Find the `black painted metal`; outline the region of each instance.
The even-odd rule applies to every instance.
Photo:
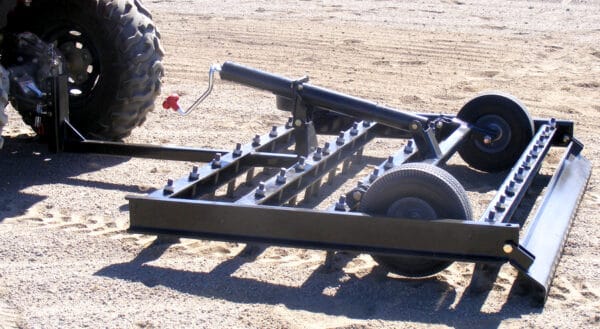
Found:
[[[262,136],[258,135],[249,143],[225,150],[115,143],[85,139],[68,121],[68,96],[65,76],[54,78],[53,114],[45,118],[52,121],[50,141],[51,150],[188,161],[208,163],[203,166],[195,166],[182,178],[168,181],[164,187],[145,197],[130,196],[130,231],[155,234],[170,234],[230,241],[253,242],[300,247],[483,262],[509,262],[520,271],[520,278],[534,286],[541,300],[545,299],[571,223],[591,172],[591,164],[580,154],[583,145],[573,137],[573,122],[539,119],[535,120],[536,134],[501,186],[480,220],[457,221],[452,219],[426,221],[380,217],[347,211],[356,209],[364,192],[374,179],[406,162],[421,161],[440,166],[453,155],[465,137],[478,129],[467,123],[448,115],[412,114],[380,106],[374,103],[231,63],[226,63],[221,74],[222,78],[247,84],[299,102],[294,110],[294,119]],[[325,211],[303,209],[281,206],[294,204],[303,190],[309,198],[318,190],[325,175],[333,178],[340,163],[346,169],[353,156],[359,156],[366,145],[377,137],[410,139],[403,148],[380,164],[372,173]],[[529,227],[523,240],[519,241],[520,218],[518,223],[512,218],[552,146],[567,146],[566,152],[547,188],[541,204]],[[378,122],[358,121],[319,148],[309,113],[316,108],[342,113],[346,121],[348,116]],[[226,196],[216,196],[215,192],[226,184]],[[261,173],[262,181],[256,185],[259,168],[268,168]],[[246,174],[246,182],[240,184],[236,179]],[[288,151],[299,142],[301,146],[293,152]]]
[[[60,152],[64,150],[65,132],[65,122],[69,116],[69,100],[67,91],[68,89],[68,77],[65,75],[59,75],[52,78],[52,88],[53,92],[51,96],[50,104],[52,109],[51,113],[46,113],[42,119],[44,122],[43,126],[50,128],[46,133],[48,140],[48,144],[50,152]],[[38,115],[42,115],[40,112]]]
[[[444,220],[427,221],[413,220],[391,220],[385,217],[370,216],[361,213],[339,212],[328,212],[286,207],[235,204],[218,202],[163,199],[134,196],[129,196],[131,219],[129,231],[143,233],[166,234],[206,238],[227,241],[258,242],[299,247],[338,250],[347,250],[372,253],[405,254],[473,261],[505,261],[518,259],[501,250],[506,242],[518,243],[519,226],[514,224],[491,224],[468,221]],[[520,265],[526,268],[532,263],[526,260]]]
[[[585,158],[579,154],[579,146],[577,141],[571,141],[556,171],[547,187],[547,191],[537,212],[531,222],[521,245],[531,253],[535,255],[535,261],[531,266],[522,272],[527,281],[531,283],[536,288],[538,297],[543,299],[547,296],[550,284],[554,276],[555,269],[561,256],[563,247],[580,199],[591,174],[591,163]]]
[[[550,143],[553,138],[556,131],[556,124],[554,120],[550,120],[545,124],[540,126],[536,134],[515,165],[506,177],[503,183],[499,188],[497,193],[482,216],[481,220],[491,222],[510,222],[512,217],[524,196],[541,167],[542,162],[550,148]]]
[[[343,132],[335,139],[335,143],[329,143],[326,152],[328,154],[323,154],[324,147],[320,150],[316,151],[308,157],[299,159],[294,165],[287,168],[281,168],[278,174],[265,181],[263,191],[258,196],[256,191],[253,191],[236,201],[236,203],[245,204],[280,205],[285,203],[292,199],[301,191],[319,182],[323,176],[334,170],[341,163],[355,153],[366,144],[373,139],[374,135],[368,133],[374,125],[367,123],[357,123],[353,129]]]
[[[365,120],[375,121],[381,124],[403,130],[410,130],[409,125],[415,121],[421,123],[423,127],[427,127],[428,119],[423,116],[383,106],[376,103],[305,83],[299,83],[296,92],[304,102],[313,106],[330,110],[342,114]],[[269,91],[277,95],[292,99],[294,98],[292,87],[295,80],[230,62],[225,62],[220,73],[221,79],[232,81],[259,89]]]
[[[64,145],[64,151],[76,153],[84,153],[101,154],[117,156],[145,158],[184,161],[188,161],[207,162],[213,159],[217,153],[226,154],[229,150],[221,150],[174,146],[166,146],[142,144],[125,143],[93,140],[85,140],[81,141],[66,141]]]

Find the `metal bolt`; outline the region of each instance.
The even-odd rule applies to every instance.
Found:
[[[300,172],[305,170],[306,164],[305,162],[306,158],[302,156],[300,158],[299,156],[298,162],[295,168],[297,172]]]
[[[519,167],[516,174],[514,175],[514,179],[515,181],[520,183],[523,182],[524,178],[524,169],[521,167]]]
[[[504,253],[509,254],[513,252],[513,247],[512,245],[507,243],[503,245],[503,249]]]
[[[413,152],[413,140],[408,140],[408,141],[404,149],[404,153],[407,154],[409,154]]]
[[[491,211],[488,213],[487,222],[494,222],[494,219],[496,215],[495,211]]]
[[[545,137],[541,136],[542,137],[538,140],[537,145],[540,149],[544,147],[545,145],[544,141]]]
[[[211,167],[214,169],[221,168],[222,165],[221,160],[221,153],[216,153],[214,158],[211,163]]]
[[[378,178],[379,174],[379,168],[375,168],[369,178],[369,182],[372,182]]]
[[[330,154],[330,144],[329,142],[325,142],[324,146],[322,150],[323,155],[326,156]]]
[[[362,198],[363,193],[361,191],[357,190],[355,190],[352,194],[352,196],[353,200],[358,201],[360,201]]]
[[[318,161],[322,159],[322,149],[321,147],[317,147],[315,151],[313,156],[313,160]]]
[[[269,136],[273,138],[273,137],[277,137],[278,136],[277,127],[278,126],[272,126],[272,129],[270,133],[269,132]]]
[[[439,129],[443,128],[444,124],[445,123],[441,120],[437,120],[439,121],[436,121],[435,125],[437,129]]]
[[[418,121],[413,121],[410,125],[410,129],[413,130],[418,130],[420,125]]]
[[[388,170],[394,167],[394,158],[393,156],[389,156],[387,161],[386,162],[384,166],[384,169]]]
[[[276,178],[276,183],[281,185],[286,183],[286,168],[281,168],[279,174]]]
[[[368,127],[372,124],[371,123],[370,121],[366,121],[366,120],[362,122],[363,127]]]
[[[498,212],[503,212],[506,208],[506,203],[505,205],[506,199],[506,197],[504,196],[500,196],[499,201],[496,203],[495,208]]]
[[[335,210],[338,211],[345,211],[346,209],[346,197],[345,195],[341,195],[338,201],[335,205]]]
[[[511,196],[511,197],[515,195],[516,190],[515,185],[515,181],[511,180],[506,188],[505,187],[505,192],[507,196]]]
[[[235,148],[232,154],[234,158],[235,157],[239,157],[242,153],[242,145],[241,143],[237,143]]]
[[[166,185],[163,189],[163,194],[167,195],[168,194],[172,194],[174,191],[174,183],[173,179],[168,179]]]
[[[339,145],[343,145],[345,142],[345,134],[342,130],[339,135],[337,139],[336,140],[336,144]]]
[[[288,117],[288,120],[285,125],[285,128],[288,129],[292,128],[293,124],[293,119],[292,117]]]
[[[197,165],[193,165],[192,168],[192,169],[189,175],[189,181],[198,179],[199,175],[198,171],[199,167]]]
[[[486,135],[485,137],[484,135],[483,142],[484,144],[488,145],[492,143],[492,137],[488,135]]]
[[[297,90],[301,91],[302,89],[303,91],[303,86],[304,85],[301,84],[297,85]]]
[[[527,155],[524,162],[523,163],[522,167],[526,170],[529,170],[531,167],[531,163],[532,159],[530,155]]]
[[[565,143],[565,144],[570,142],[571,141],[571,137],[568,135],[564,135],[562,139],[563,143]]]
[[[550,128],[549,126],[545,126],[541,133],[541,135],[540,135],[542,138],[543,139],[547,138],[549,136]]]
[[[259,182],[258,188],[256,189],[255,194],[255,198],[259,199],[265,196],[265,183],[263,182]]]
[[[356,122],[354,123],[353,124],[352,129],[350,131],[350,135],[355,136],[358,134],[358,123]]]
[[[544,144],[545,139],[546,141],[547,135],[545,131],[542,131],[537,142],[537,145],[541,146],[545,145]]]
[[[536,158],[538,157],[540,152],[539,153],[539,149],[538,145],[534,145],[530,153],[530,154],[532,158]]]
[[[296,121],[295,119],[294,125],[297,127],[301,127],[302,125],[302,120],[298,119]]]
[[[256,146],[255,147],[260,145],[261,143],[261,139],[260,135],[256,134],[252,141],[252,146]]]

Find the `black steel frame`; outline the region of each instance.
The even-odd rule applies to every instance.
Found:
[[[205,166],[195,166],[182,178],[168,181],[164,187],[146,196],[129,196],[130,232],[160,234],[287,246],[396,255],[410,255],[434,258],[479,262],[510,262],[534,288],[540,301],[544,301],[569,228],[591,171],[590,163],[580,153],[582,146],[573,136],[573,122],[535,119],[536,135],[506,178],[481,218],[461,221],[446,219],[424,221],[373,216],[354,211],[362,195],[376,178],[409,161],[422,161],[441,166],[453,153],[467,135],[480,132],[471,125],[452,116],[407,113],[310,85],[304,80],[291,80],[231,63],[225,63],[221,78],[268,90],[293,102],[292,117],[286,123],[244,145],[238,144],[230,150],[224,150],[128,144],[85,139],[68,121],[67,77],[61,76],[54,79],[54,115],[46,118],[51,124],[50,148],[55,151],[105,154],[109,155],[204,162]],[[332,180],[339,166],[346,170],[350,162],[359,158],[365,145],[379,137],[400,137],[409,139],[404,147],[381,164],[367,177],[325,211],[293,207],[303,191],[308,198],[317,193],[324,179]],[[550,147],[565,147],[564,155],[524,238],[519,238],[523,219],[513,217]],[[310,119],[312,111],[333,108],[334,112],[361,119],[323,145],[317,145],[314,126]],[[276,173],[256,185],[256,168],[276,168]],[[444,132],[442,138],[433,134],[432,125]],[[215,191],[225,186],[225,196],[215,197]],[[295,145],[295,151],[288,150]]]

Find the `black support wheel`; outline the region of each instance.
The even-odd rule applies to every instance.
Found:
[[[65,61],[69,84],[70,120],[78,130],[90,137],[111,140],[119,140],[129,135],[132,129],[144,122],[147,114],[154,106],[154,101],[160,92],[163,67],[161,62],[163,53],[159,40],[159,35],[149,13],[138,0],[64,0],[60,1],[33,1],[29,7],[21,6],[9,19],[8,29],[13,32],[31,31],[46,42],[55,43],[62,54]],[[14,104],[26,123],[34,125],[34,112],[30,103]]]
[[[387,216],[402,219],[417,219],[421,220],[444,219],[466,220],[472,218],[471,207],[466,192],[462,186],[454,177],[444,170],[435,166],[423,163],[408,163],[374,181],[362,198],[359,209],[366,214]],[[408,277],[426,277],[437,273],[451,265],[451,261],[420,257],[404,256],[372,255],[375,261],[391,272]],[[414,239],[428,239],[427,235]]]
[[[472,124],[475,130],[461,146],[458,151],[464,161],[474,168],[488,172],[497,172],[510,169],[519,158],[524,150],[530,142],[534,133],[534,127],[533,122],[525,106],[516,98],[507,94],[494,92],[480,95],[474,98],[464,105],[457,115],[458,118]],[[482,131],[489,131],[489,134]]]

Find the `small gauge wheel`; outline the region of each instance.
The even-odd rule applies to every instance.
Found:
[[[437,219],[455,219],[460,220],[471,219],[472,215],[471,207],[464,188],[454,177],[444,170],[433,165],[422,163],[405,164],[374,181],[362,198],[360,206],[361,211],[368,214],[393,217],[399,220],[406,219],[430,220]],[[430,276],[439,272],[451,265],[451,261],[435,259],[423,257],[378,255],[371,255],[377,263],[391,272],[408,277],[423,277]],[[427,239],[427,236],[419,238]]]
[[[460,147],[458,151],[465,162],[476,169],[488,172],[497,172],[512,168],[532,139],[534,131],[533,122],[525,106],[517,99],[510,95],[496,92],[483,94],[474,98],[464,105],[457,115],[458,118],[473,125],[473,131]]]

